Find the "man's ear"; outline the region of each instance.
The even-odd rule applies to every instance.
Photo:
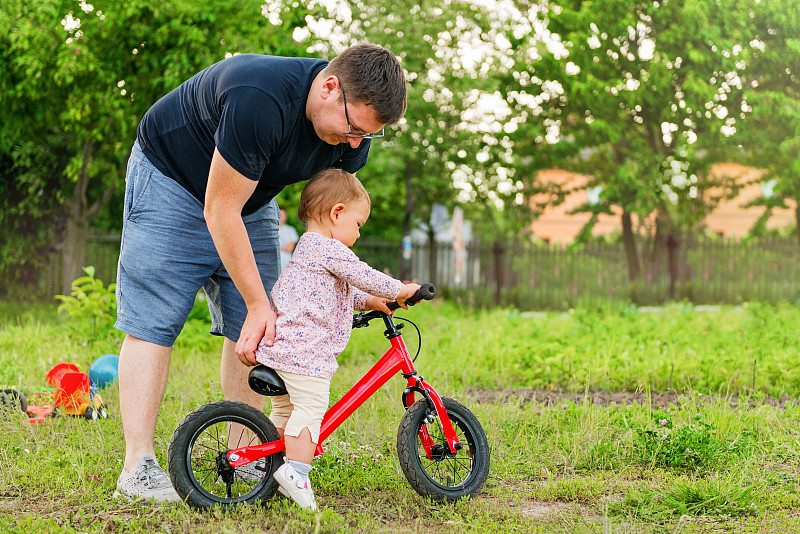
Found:
[[[330,75],[323,81],[322,86],[320,90],[320,96],[324,101],[332,95],[334,91],[339,91],[339,82],[338,77],[334,75]]]
[[[345,208],[345,205],[342,203],[336,203],[331,209],[329,214],[331,222],[334,226],[338,224],[339,219]]]

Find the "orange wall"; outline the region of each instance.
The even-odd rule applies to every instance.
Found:
[[[756,169],[733,163],[722,163],[712,166],[710,174],[717,178],[725,176],[735,179],[736,183],[741,184],[752,181],[756,182],[742,187],[737,197],[731,200],[722,200],[717,207],[706,216],[704,220],[706,226],[709,230],[725,237],[731,237],[740,238],[745,236],[764,212],[764,207],[756,207],[744,208],[745,204],[761,196],[761,184],[757,182],[763,172]],[[790,209],[774,209],[771,216],[767,222],[767,229],[778,229],[794,224],[794,203],[786,202]],[[713,189],[708,193],[719,196],[720,191]]]
[[[586,213],[570,215],[571,211],[587,202],[587,192],[582,188],[567,197],[561,205],[548,208],[531,223],[530,227],[534,235],[551,243],[567,244],[573,241],[580,230],[590,220],[590,215]],[[721,202],[704,220],[707,229],[723,236],[740,238],[745,236],[763,212],[763,208],[757,207],[744,209],[742,205],[761,195],[761,187],[759,183],[743,186],[737,198]],[[712,167],[710,174],[715,177],[728,176],[736,179],[737,183],[757,179],[760,175],[760,171],[734,163],[722,163]],[[560,184],[565,187],[574,187],[581,188],[587,181],[585,176],[557,169],[539,171],[538,180],[547,183]],[[617,207],[614,215],[600,215],[592,231],[593,235],[607,235],[621,231],[620,211]],[[794,203],[787,209],[775,209],[766,226],[771,229],[781,228],[794,224]],[[639,226],[638,221],[634,220],[634,228],[638,227],[642,231],[652,231],[652,223]],[[710,190],[709,195],[720,194],[720,190]],[[532,204],[544,198],[532,197]]]

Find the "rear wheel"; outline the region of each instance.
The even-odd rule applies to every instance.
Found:
[[[431,409],[426,399],[420,399],[407,410],[401,421],[397,437],[398,456],[402,470],[411,485],[420,495],[438,500],[452,501],[478,494],[487,479],[490,467],[490,451],[485,433],[479,421],[469,409],[453,398],[441,397],[459,442],[463,447],[452,454],[446,443],[443,429],[435,409]]]
[[[228,450],[245,446],[271,442],[280,439],[277,430],[264,413],[244,403],[225,401],[219,401],[202,406],[190,413],[176,429],[170,442],[168,457],[168,468],[173,485],[182,499],[193,507],[204,508],[215,506],[230,507],[244,503],[251,504],[271,498],[277,490],[277,484],[272,475],[283,462],[283,451],[237,468],[231,467],[227,459]]]
[[[3,389],[0,393],[0,409],[9,409],[20,410],[23,412],[27,412],[27,408],[28,406],[26,397],[22,392],[16,389]]]

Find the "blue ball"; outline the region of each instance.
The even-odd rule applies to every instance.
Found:
[[[92,364],[88,373],[92,385],[99,389],[103,389],[112,384],[118,375],[118,368],[119,356],[114,354],[106,354],[97,358]]]

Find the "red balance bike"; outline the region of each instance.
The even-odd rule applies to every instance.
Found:
[[[403,323],[395,323],[393,317],[377,310],[354,315],[353,328],[367,327],[373,319],[381,319],[387,328],[384,333],[392,347],[324,416],[316,455],[323,452],[321,445],[329,435],[398,371],[407,382],[401,398],[406,410],[400,423],[397,438],[397,448],[400,465],[409,483],[420,495],[434,499],[452,501],[477,494],[485,484],[490,468],[490,451],[485,433],[479,421],[468,408],[454,399],[440,396],[417,372],[402,337]],[[272,423],[263,412],[243,403],[228,401],[219,401],[204,405],[190,413],[176,429],[169,445],[168,464],[171,480],[179,495],[191,506],[201,508],[216,506],[231,507],[241,503],[254,503],[270,499],[279,487],[272,475],[284,461],[285,444]],[[268,396],[286,394],[283,382],[273,369],[260,365],[253,368],[249,375],[249,385],[254,391]],[[408,301],[409,305],[435,297],[435,286],[426,284]],[[393,310],[399,307],[395,301],[388,305]]]

